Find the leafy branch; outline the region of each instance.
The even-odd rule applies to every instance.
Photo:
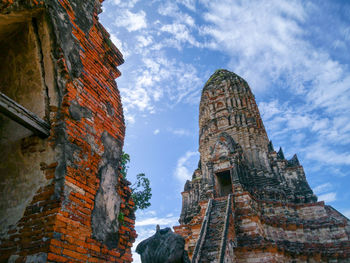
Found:
[[[129,168],[127,164],[130,162],[130,158],[129,154],[128,154],[124,152],[122,152],[120,163],[120,171],[123,176],[123,178],[126,178],[128,168]]]
[[[148,201],[151,199],[152,195],[151,191],[150,182],[148,178],[146,177],[144,173],[141,173],[136,176],[137,177],[136,181],[131,187],[132,193],[132,197],[135,203],[135,210],[140,209],[142,210],[147,208],[152,204]]]
[[[133,183],[131,187],[133,200],[135,203],[135,210],[140,209],[142,210],[147,208],[152,204],[148,201],[150,200],[152,196],[150,184],[150,180],[148,179],[144,173],[141,173],[136,176],[136,182]],[[121,170],[120,171],[123,177],[126,178],[127,172],[129,166],[127,165],[130,161],[130,157],[128,153],[123,152],[121,156],[120,166]]]

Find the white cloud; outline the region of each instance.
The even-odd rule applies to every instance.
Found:
[[[146,47],[153,43],[153,40],[151,36],[138,35],[137,37],[136,35],[136,38],[139,43],[139,47],[142,48]]]
[[[247,79],[255,90],[264,90],[273,83],[275,87],[292,89],[294,93],[306,95],[305,100],[313,107],[325,108],[334,112],[343,109],[349,113],[350,92],[350,77],[344,66],[332,58],[325,50],[321,50],[306,40],[306,33],[304,29],[305,21],[318,10],[314,5],[303,5],[301,1],[272,1],[268,0],[258,1],[227,1],[207,1],[208,12],[203,17],[211,24],[203,28],[203,33],[212,37],[217,43],[216,48],[230,55],[232,68],[240,75]],[[308,13],[310,6],[314,13]]]
[[[346,210],[342,212],[344,213],[343,214],[349,219],[350,219],[350,210]]]
[[[160,29],[161,31],[166,32],[172,35],[173,35],[172,41],[168,41],[167,43],[169,44],[173,44],[173,46],[178,48],[178,50],[182,48],[181,44],[184,43],[189,43],[189,44],[197,47],[200,46],[199,42],[193,37],[189,29],[185,24],[177,23],[171,23],[173,24],[169,24],[163,25]]]
[[[190,180],[195,169],[197,164],[198,160],[199,153],[197,152],[187,151],[189,152],[186,152],[184,156],[183,156],[178,159],[176,168],[174,172],[174,176],[183,184],[187,181],[185,180]]]
[[[176,2],[181,4],[188,8],[189,9],[193,11],[195,11],[195,0],[176,0]]]
[[[331,149],[319,142],[316,143],[311,145],[303,149],[306,153],[306,157],[311,160],[314,160],[325,164],[336,165],[350,165],[350,153],[342,152],[337,152]]]
[[[155,135],[159,134],[160,130],[159,129],[155,129],[153,133]]]
[[[135,252],[133,252],[133,262],[136,263],[142,263],[140,256]]]
[[[156,216],[157,212],[154,210],[137,210],[137,218],[141,218],[151,216]]]
[[[159,6],[158,13],[171,19],[171,23],[164,24],[159,21],[157,23],[161,31],[172,35],[171,39],[167,35],[162,41],[161,47],[173,47],[182,50],[184,44],[189,44],[196,47],[203,46],[196,39],[193,32],[198,30],[198,26],[197,26],[194,18],[187,13],[181,12],[177,2],[172,1],[168,1]]]
[[[111,0],[112,4],[119,6],[117,7],[126,8],[133,8],[135,5],[139,0],[130,0],[126,1],[122,0]]]
[[[265,126],[272,134],[271,138],[278,138],[295,142],[294,146],[298,152],[304,152],[306,158],[322,165],[327,164],[332,166],[337,165],[350,165],[350,152],[346,150],[339,150],[337,146],[350,144],[350,119],[346,112],[342,112],[335,115],[322,114],[319,110],[315,112],[309,104],[300,105],[286,104],[281,104],[276,100],[271,100],[273,101],[260,103],[260,107]]]
[[[135,122],[135,115],[131,115],[125,112],[124,115],[125,119],[128,125],[129,124],[134,124]]]
[[[172,226],[178,224],[178,217],[166,217],[162,218],[156,217],[148,217],[150,218],[141,219],[136,221],[135,225],[136,227],[143,226],[151,226],[149,225],[156,227],[156,225],[165,226]]]
[[[128,109],[136,107],[140,110],[143,111],[146,109],[151,110],[152,106],[150,105],[150,101],[151,99],[149,94],[145,88],[138,86],[137,86],[133,88],[135,89],[130,89],[126,87],[121,87],[120,90],[122,94],[122,99],[126,109]]]
[[[130,52],[127,47],[127,44],[118,39],[116,35],[112,33],[110,38],[113,43],[119,50],[123,55],[124,59],[130,55]]]
[[[278,104],[279,102],[276,100],[272,100],[274,101],[266,102],[262,102],[259,104],[259,108],[261,115],[263,119],[267,120],[271,118],[277,114],[280,114],[281,112],[280,108]]]
[[[313,130],[311,131],[322,131],[328,129],[329,125],[330,127],[329,120],[326,118],[319,120],[313,124],[311,129]]]
[[[158,8],[158,13],[164,16],[168,16],[174,18],[177,23],[181,23],[186,24],[191,27],[194,27],[195,25],[195,21],[193,17],[186,13],[181,12],[178,6],[175,2],[170,1],[165,3]]]
[[[191,134],[192,133],[188,130],[184,129],[169,129],[169,131],[175,135],[180,136],[190,136]]]
[[[339,165],[338,167],[336,166],[334,167],[333,165],[332,167],[328,167],[330,168],[328,169],[330,173],[331,174],[338,177],[343,177],[349,175],[349,174],[345,172],[341,169],[340,169]],[[347,171],[346,169],[345,171]]]
[[[336,193],[334,192],[329,192],[331,193],[327,193],[319,196],[318,199],[320,201],[331,202],[336,201]]]
[[[326,192],[332,189],[333,187],[331,183],[328,182],[317,186],[313,189],[314,193],[318,195],[319,194],[325,193]]]
[[[129,112],[134,109],[147,112],[155,112],[155,103],[159,101],[165,96],[167,97],[167,102],[173,105],[181,102],[196,103],[199,101],[200,90],[199,88],[202,82],[195,67],[190,64],[186,64],[174,60],[170,60],[160,53],[157,57],[156,55],[147,58],[143,58],[138,67],[132,71],[134,73],[129,76],[130,82],[126,83],[120,89],[123,100],[123,105],[127,110]]]
[[[132,31],[136,31],[147,27],[146,17],[146,13],[143,11],[137,12],[139,13],[134,13],[128,10],[124,10],[116,19],[115,21],[115,25],[119,26],[124,27],[130,32]]]
[[[164,3],[158,7],[158,12],[160,15],[167,16],[176,16],[180,11],[176,3],[172,1],[169,1]]]

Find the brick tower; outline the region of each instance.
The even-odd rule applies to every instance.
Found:
[[[289,160],[285,159],[282,149],[276,152],[268,138],[253,95],[246,81],[237,75],[226,70],[217,70],[206,83],[203,89],[200,105],[199,126],[200,130],[199,141],[200,162],[193,174],[192,180],[186,182],[182,195],[183,199],[180,226],[175,227],[175,231],[186,239],[186,247],[193,262],[328,262],[333,259],[337,262],[350,262],[350,223],[348,219],[331,207],[319,202],[306,181],[305,173],[296,156]]]
[[[120,163],[125,132],[125,127],[121,100],[115,79],[121,74],[117,67],[124,62],[122,55],[110,40],[109,35],[98,19],[103,0],[0,0],[0,193],[0,262],[124,262],[132,262],[131,247],[136,237],[134,207],[129,184],[120,171]]]

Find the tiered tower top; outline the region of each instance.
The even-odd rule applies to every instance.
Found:
[[[268,169],[267,159],[263,157],[267,154],[269,140],[262,121],[260,115],[254,96],[246,81],[237,75],[224,69],[220,69],[215,72],[206,83],[203,89],[201,98],[199,119],[200,137],[199,142],[201,155],[204,161],[209,160],[205,157],[209,157],[206,153],[219,135],[224,133],[232,137],[234,141],[242,147],[248,162],[252,167]]]

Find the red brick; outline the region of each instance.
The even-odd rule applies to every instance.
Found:
[[[82,254],[68,249],[64,249],[62,252],[62,254],[70,257],[74,259],[83,260],[87,260],[87,255]]]
[[[48,258],[46,258],[50,261],[59,262],[68,262],[69,259],[66,258],[52,253],[48,253]]]

